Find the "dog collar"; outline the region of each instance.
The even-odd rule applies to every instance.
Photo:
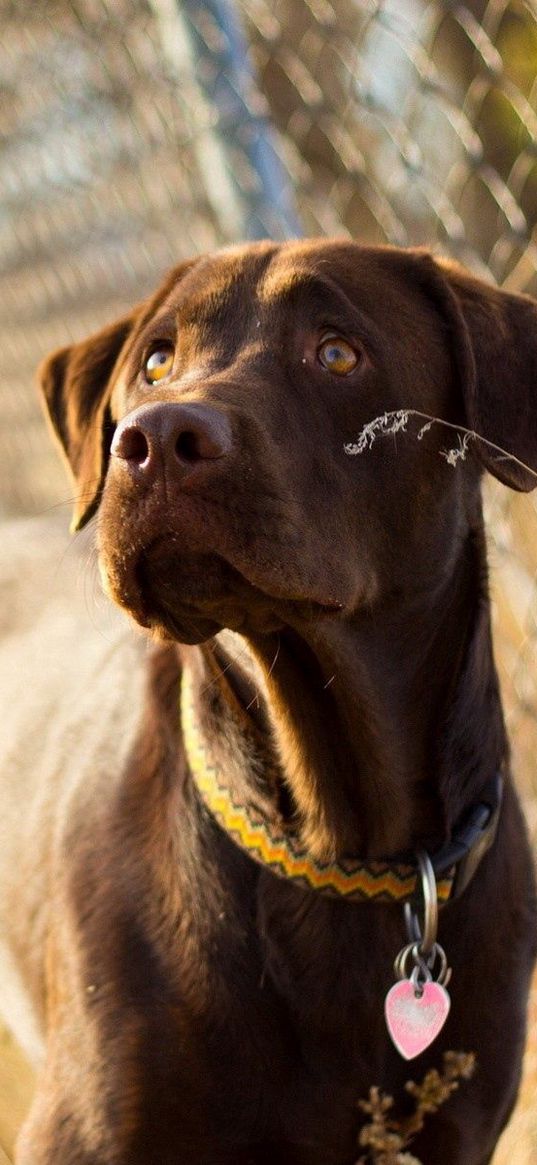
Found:
[[[276,875],[290,880],[299,886],[349,901],[372,900],[376,901],[409,902],[415,897],[419,884],[418,862],[414,856],[388,861],[343,857],[337,862],[316,861],[290,832],[279,831],[250,806],[238,801],[229,789],[223,769],[201,729],[189,672],[185,671],[182,681],[181,718],[186,755],[195,784],[208,811],[234,842],[252,858]],[[462,893],[472,878],[496,835],[501,805],[503,781],[498,773],[483,789],[479,802],[470,807],[456,824],[451,840],[436,853],[429,855],[435,876],[438,902],[444,903]]]

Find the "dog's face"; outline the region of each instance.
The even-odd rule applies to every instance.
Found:
[[[96,338],[54,355],[44,367],[43,380],[50,413],[80,487],[79,525],[99,506],[98,541],[105,589],[143,625],[188,643],[203,640],[225,626],[253,635],[303,621],[341,618],[397,595],[434,588],[448,567],[446,546],[457,550],[476,500],[477,458],[454,470],[440,454],[457,443],[453,433],[435,424],[419,439],[420,422],[394,437],[380,437],[360,456],[349,456],[344,446],[355,440],[365,424],[392,410],[408,409],[472,427],[535,463],[535,421],[528,393],[511,347],[532,320],[532,370],[536,365],[537,314],[531,301],[503,295],[457,273],[445,273],[425,253],[363,248],[342,242],[244,245],[182,265],[152,299]],[[517,488],[531,488],[534,480],[506,461],[495,463],[482,443],[475,451],[488,468]],[[505,392],[500,395],[496,363],[505,358]]]

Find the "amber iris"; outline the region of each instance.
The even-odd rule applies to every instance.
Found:
[[[317,351],[317,356],[322,366],[328,371],[339,376],[349,375],[357,366],[359,359],[358,353],[353,348],[344,338],[336,335],[324,338]]]
[[[173,368],[174,352],[173,348],[168,345],[160,345],[151,352],[146,361],[144,367],[144,373],[146,381],[150,384],[154,384],[160,381],[169,375]]]

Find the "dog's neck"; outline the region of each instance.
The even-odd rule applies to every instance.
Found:
[[[202,648],[206,661],[212,653],[211,683],[231,684],[243,708],[262,730],[268,751],[280,767],[289,812],[299,821],[301,839],[315,858],[328,859],[354,852],[367,857],[388,857],[414,848],[418,843],[435,848],[445,841],[456,818],[500,765],[506,745],[491,647],[485,578],[476,579],[475,563],[467,549],[456,572],[434,596],[429,593],[406,603],[400,599],[346,621],[332,621],[247,639],[223,634],[216,643],[217,669],[213,666],[215,646]]]

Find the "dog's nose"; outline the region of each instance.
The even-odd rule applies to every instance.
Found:
[[[142,406],[124,418],[115,431],[110,454],[128,463],[129,470],[147,477],[158,471],[159,465],[168,473],[185,478],[195,474],[199,467],[228,455],[232,447],[232,435],[230,423],[226,415],[212,406],[196,402],[186,403],[161,402]]]

